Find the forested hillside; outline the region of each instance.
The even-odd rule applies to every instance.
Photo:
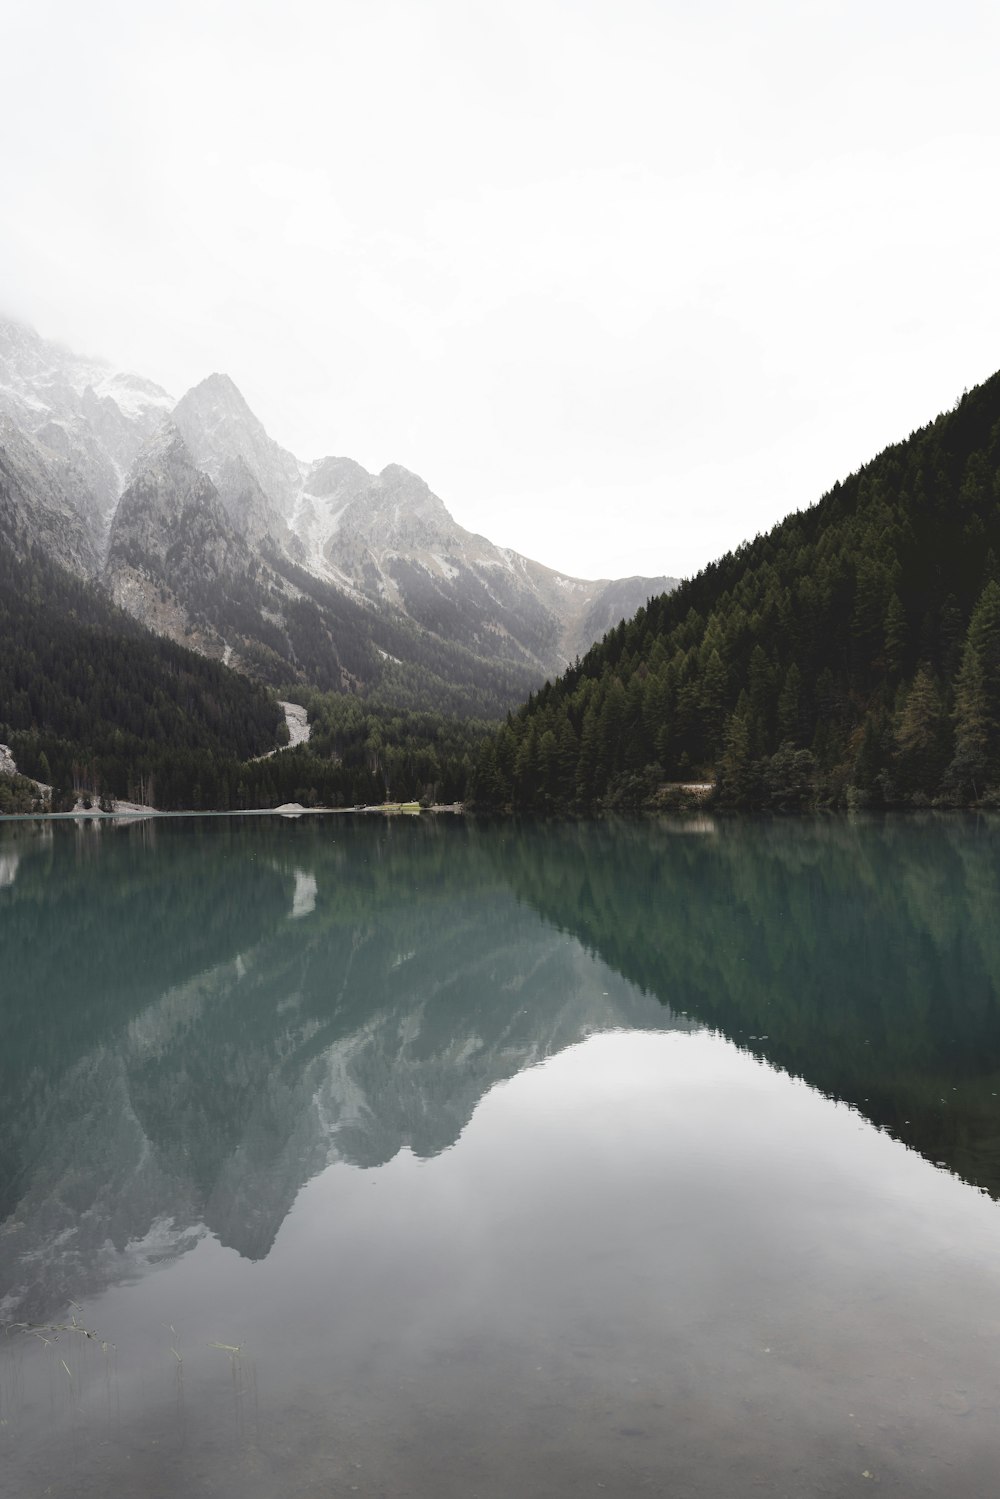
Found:
[[[495,723],[443,717],[433,712],[398,709],[384,702],[374,704],[353,694],[326,694],[294,688],[294,695],[308,707],[311,730],[310,742],[266,758],[242,763],[217,758],[184,766],[176,756],[177,776],[159,806],[227,810],[271,807],[293,802],[307,806],[337,807],[380,804],[387,800],[450,803],[466,799],[481,741],[495,729]]]
[[[176,758],[226,756],[239,759],[273,749],[284,719],[273,697],[259,686],[171,642],[153,636],[111,605],[100,592],[72,576],[38,549],[19,555],[9,540],[0,539],[0,742],[9,742],[21,772],[65,790],[77,786],[123,798],[155,797],[156,781],[169,781]]]
[[[818,503],[723,557],[669,595],[660,596],[611,632],[565,675],[532,696],[481,753],[475,782],[478,805],[535,809],[646,804],[667,783],[716,778],[716,800],[723,805],[779,807],[989,802],[1000,798],[1000,386],[999,374],[963,397],[957,406],[835,487]]]
[[[438,640],[404,616],[361,604],[278,558],[288,590],[283,628],[272,626],[273,646],[259,644],[259,660],[245,662],[261,684],[152,633],[111,602],[104,590],[64,567],[35,536],[35,512],[25,504],[21,473],[0,453],[0,743],[8,743],[23,775],[54,787],[53,809],[71,806],[78,796],[137,801],[163,809],[236,809],[292,801],[329,805],[435,796],[449,801],[465,795],[477,747],[488,728],[473,713],[497,722],[506,705],[520,698],[537,678],[536,670],[508,661],[485,662],[458,644]],[[205,596],[206,616],[196,618],[197,629],[209,629],[220,610],[229,628],[261,621],[263,592],[249,572],[242,588]],[[315,746],[264,759],[287,735],[273,688],[297,688],[316,718]],[[0,814],[41,808],[33,781],[0,774]],[[335,688],[327,699],[313,687]]]
[[[325,691],[353,690],[399,707],[418,708],[458,717],[490,717],[495,721],[540,679],[538,668],[496,654],[492,659],[430,632],[400,612],[363,604],[272,553],[269,563],[294,592],[296,602],[283,605],[282,644],[273,652],[263,649],[248,662],[255,674],[275,684],[294,681]]]
[[[221,665],[152,635],[111,605],[99,591],[80,581],[38,551],[19,557],[10,546],[0,543],[0,743],[9,743],[20,771],[56,788],[55,808],[72,804],[76,793],[146,802],[161,809],[232,810],[294,802],[333,806],[425,797],[449,802],[465,796],[480,741],[496,724],[395,707],[391,698],[370,703],[352,694],[298,693],[311,712],[313,735],[310,745],[262,759],[287,734],[281,712],[270,693]],[[0,776],[0,813],[39,810],[34,786],[22,777]]]

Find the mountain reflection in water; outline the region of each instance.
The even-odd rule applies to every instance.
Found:
[[[511,886],[636,985],[836,1099],[848,1101],[873,1122],[994,1197],[1000,1196],[1000,824],[994,818],[928,815],[923,817],[711,822],[697,818],[708,838],[669,838],[667,824],[591,823],[558,830],[539,859],[529,838],[514,845],[506,867]]]
[[[596,984],[594,962],[516,897],[474,826],[308,822],[261,821],[61,826],[37,848],[21,834],[21,867],[0,919],[0,969],[5,975],[0,1100],[0,1214],[13,1225],[0,1242],[0,1309],[8,1318],[48,1316],[52,1305],[190,1244],[206,1228],[251,1260],[265,1256],[301,1185],[335,1159],[374,1168],[406,1148],[427,1159],[452,1145],[491,1086],[598,1030],[619,1027],[693,1028],[610,972]]]
[[[404,1223],[429,1236],[430,1179],[412,1171],[455,1147],[476,1117],[502,1122],[511,1153],[480,1144],[500,1202],[513,1172],[530,1184],[532,1139],[569,1115],[567,1078],[590,1090],[585,1152],[594,1172],[594,1211],[636,1215],[634,1237],[653,1255],[671,1201],[691,1192],[690,1223],[703,1225],[678,1262],[700,1284],[729,1231],[723,1205],[739,1199],[740,1107],[745,1141],[764,1126],[775,1073],[802,1080],[884,1131],[877,1155],[891,1175],[895,1139],[993,1198],[1000,1194],[999,836],[987,819],[930,816],[903,820],[691,821],[486,826],[463,820],[223,819],[87,825],[0,823],[0,1322],[60,1320],[71,1302],[91,1302],[115,1318],[113,1290],[141,1281],[156,1302],[154,1269],[211,1264],[224,1251],[263,1271],[285,1224],[288,1254],[338,1244],[359,1285]],[[357,1316],[341,1305],[337,1352],[363,1386],[376,1314],[359,1289]],[[396,1206],[363,1254],[349,1226],[372,1212],[353,1184],[394,1186]],[[730,1191],[695,1189],[697,1163],[717,1134],[714,1111],[734,1175]],[[630,1174],[658,1170],[658,1129],[671,1131],[677,1176],[662,1204]],[[596,1305],[573,1335],[612,1372],[614,1338]],[[417,1272],[418,1250],[400,1245],[384,1291],[387,1306]],[[510,1277],[509,1328],[523,1315],[520,1251],[495,1274]],[[583,1266],[621,1253],[596,1230],[578,1241]],[[505,1366],[500,1344],[488,1362],[459,1338],[473,1381]],[[821,1098],[782,1105],[822,1137]],[[303,1365],[329,1359],[302,1334],[291,1286],[283,1317],[296,1318]],[[276,1344],[283,1334],[277,1306],[246,1313]],[[531,1095],[498,1087],[543,1064],[549,1070]],[[336,1182],[336,1223],[309,1185]],[[513,1229],[500,1214],[483,1265]],[[665,1052],[650,1033],[672,1033],[688,1050]],[[445,1327],[459,1313],[424,1288]],[[671,1097],[657,1101],[656,1068],[663,1063]],[[650,1107],[632,1114],[629,1077]],[[655,1461],[634,1484],[663,1478]],[[581,1042],[617,1031],[597,1052]],[[735,1272],[719,1260],[718,1287]],[[487,1490],[472,1466],[463,1478]]]

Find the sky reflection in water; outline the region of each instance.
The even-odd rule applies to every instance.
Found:
[[[88,829],[10,825],[0,831],[0,972],[4,973],[0,1182],[0,1288],[6,1321],[78,1319],[117,1346],[113,1354],[70,1330],[50,1347],[16,1334],[0,1348],[0,1492],[72,1494],[473,1494],[618,1492],[841,1494],[875,1481],[888,1493],[981,1495],[995,1470],[1000,1303],[996,1177],[996,835],[983,822],[722,824],[679,838],[676,824],[534,828],[398,825],[342,820]]]

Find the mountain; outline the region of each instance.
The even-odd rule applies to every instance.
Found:
[[[0,416],[0,533],[10,547],[22,551],[32,545],[39,545],[46,554],[78,575],[86,576],[95,572],[98,565],[98,552],[90,529],[77,507],[79,491],[76,472],[70,463],[45,450],[28,435]]]
[[[230,584],[250,571],[251,555],[247,541],[236,532],[209,475],[197,469],[177,427],[167,421],[146,444],[130,475],[115,512],[104,573],[113,598],[123,608],[159,633],[175,637],[181,634],[207,654],[224,655],[225,645],[213,632],[195,631],[187,604],[202,593],[231,593]]]
[[[926,427],[888,449],[813,505],[719,560],[613,629],[579,664],[533,696],[483,753],[476,794],[481,805],[529,808],[643,804],[666,782],[716,781],[715,798],[724,805],[774,807],[997,802],[1000,794],[1000,377],[996,375]]]
[[[482,660],[460,647],[439,641],[397,612],[377,611],[286,563],[283,572],[260,561],[233,528],[209,476],[196,469],[178,432],[168,425],[149,441],[135,466],[116,514],[102,588],[83,574],[92,560],[86,529],[58,483],[59,473],[34,439],[15,432],[0,453],[0,744],[10,744],[12,762],[0,755],[0,801],[4,812],[34,810],[38,789],[14,771],[54,787],[53,811],[72,805],[76,792],[175,809],[241,809],[299,801],[332,806],[383,799],[392,790],[404,799],[465,796],[475,748],[487,726],[474,713],[497,715],[530,681],[528,670],[498,661],[485,681]],[[272,758],[284,736],[281,710],[259,679],[276,684],[298,676],[318,682],[327,692],[300,692],[321,732],[316,755],[303,748]],[[364,678],[388,684],[364,698],[342,689]],[[226,664],[246,660],[250,671],[237,675]],[[176,643],[177,638],[199,646],[199,654]],[[116,606],[109,591],[133,612]]]
[[[500,658],[489,662],[464,646],[425,629],[395,608],[375,605],[300,568],[270,538],[262,550],[252,546],[213,480],[198,467],[178,428],[168,421],[144,446],[131,471],[112,523],[102,579],[113,599],[148,626],[273,686],[295,682],[334,692],[374,691],[404,668],[406,679],[394,696],[409,694],[441,711],[497,714],[537,679],[537,667]],[[232,472],[227,458],[218,470]]]
[[[11,745],[18,770],[60,789],[80,784],[124,798],[137,799],[140,784],[147,788],[172,759],[174,773],[187,756],[210,762],[218,755],[237,761],[275,748],[283,715],[265,689],[192,651],[149,632],[82,574],[93,559],[86,530],[67,498],[58,464],[53,470],[32,438],[7,431],[0,449],[0,741]]]
[[[143,783],[153,804],[170,806],[169,777],[180,774],[192,756],[196,765],[220,755],[236,761],[274,749],[282,712],[264,688],[181,646],[149,633],[101,594],[37,550],[21,560],[5,543],[0,531],[0,740],[11,746],[19,770],[60,789],[78,785],[137,801]],[[153,780],[162,781],[163,801],[153,795]]]
[[[123,607],[156,630],[263,679],[370,693],[394,675],[393,667],[417,668],[405,691],[420,698],[423,671],[432,673],[423,702],[438,702],[449,684],[463,687],[462,711],[500,712],[531,687],[564,667],[620,616],[675,582],[668,578],[586,581],[568,577],[463,530],[422,480],[397,464],[374,476],[346,457],[303,462],[273,441],[229,377],[216,372],[177,401],[152,383],[73,354],[15,323],[0,321],[0,449],[17,469],[22,524],[53,556],[82,575],[97,578]]]
[[[503,655],[535,662],[547,671],[572,659],[602,634],[590,635],[587,628],[607,618],[611,599],[620,597],[629,613],[637,601],[674,584],[663,578],[589,582],[563,575],[462,528],[421,478],[395,463],[374,477],[348,459],[328,458],[312,466],[294,521],[304,547],[311,545],[317,569],[325,568],[334,580],[374,600],[391,602],[434,633],[459,639],[484,656]]]
[[[173,409],[172,420],[184,440],[194,463],[212,478],[234,525],[251,541],[258,544],[266,538],[286,545],[292,541],[287,522],[302,486],[302,464],[270,438],[230,378],[217,372],[187,392]],[[305,552],[291,544],[294,560],[304,560]]]
[[[266,536],[304,570],[359,599],[398,610],[439,638],[460,643],[485,659],[504,658],[530,665],[544,675],[568,663],[610,624],[676,581],[666,578],[587,581],[568,577],[463,529],[421,478],[395,463],[373,476],[351,458],[327,457],[306,465],[272,441],[229,377],[215,373],[183,396],[172,415],[196,464],[213,478],[236,526],[259,541]]]
[[[107,532],[126,475],[141,446],[171,410],[174,400],[155,383],[114,369],[103,361],[82,358],[21,324],[0,318],[0,416],[14,429],[34,439],[50,461],[60,462],[71,477],[76,507],[91,530],[95,553],[100,554],[106,542]]]

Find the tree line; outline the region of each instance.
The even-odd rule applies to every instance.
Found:
[[[133,796],[150,777],[164,771],[171,756],[244,758],[272,749],[284,720],[273,695],[260,686],[199,655],[151,634],[117,608],[95,588],[74,577],[36,547],[19,548],[0,537],[0,742],[9,743],[21,773],[64,790],[83,787],[123,798]]]
[[[167,810],[236,810],[299,801],[306,805],[344,806],[394,799],[461,800],[467,793],[477,748],[506,705],[522,694],[530,677],[514,663],[496,662],[489,670],[469,651],[434,640],[410,622],[382,617],[315,582],[325,609],[303,594],[291,607],[287,658],[272,648],[261,683],[148,632],[97,588],[69,573],[20,530],[0,530],[0,743],[9,743],[22,778],[0,777],[0,814],[41,810],[33,779],[53,787],[52,810],[68,810],[79,799],[99,805],[125,799]],[[276,691],[297,697],[311,709],[316,731],[313,747],[263,758],[288,738]],[[419,658],[406,664],[376,647],[359,623]],[[298,672],[337,687],[325,693],[299,681]],[[367,662],[373,666],[367,681],[358,674]],[[238,596],[231,603],[237,613],[247,601]],[[339,652],[331,649],[331,628],[339,640]]]
[[[663,797],[665,787],[708,779],[721,806],[776,808],[1000,803],[1000,374],[963,397],[953,410],[884,452],[809,508],[731,552],[614,629],[565,675],[530,696],[480,752],[473,784],[477,806],[538,811],[644,805]]]

